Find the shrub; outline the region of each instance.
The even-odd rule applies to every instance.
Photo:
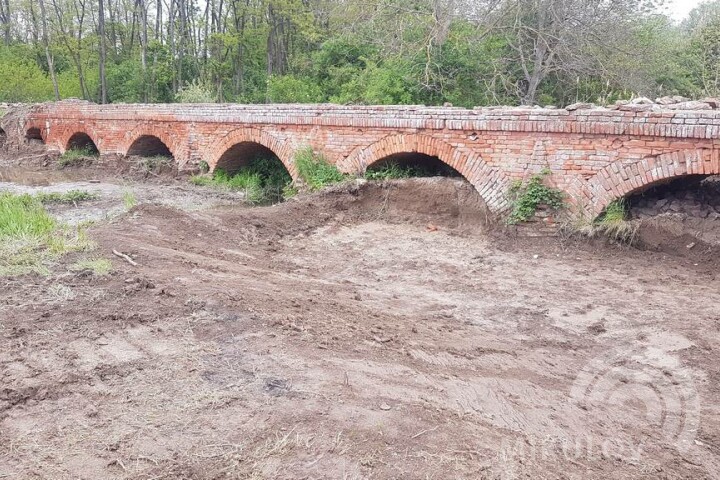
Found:
[[[312,149],[308,147],[299,151],[294,159],[300,176],[307,184],[310,190],[317,190],[326,186],[338,183],[346,179],[346,175],[342,174],[336,167],[328,162],[324,156],[314,153]]]
[[[215,97],[213,93],[212,88],[197,80],[181,88],[176,95],[175,100],[180,103],[215,103]]]
[[[541,173],[534,175],[526,182],[518,180],[512,184],[509,193],[512,205],[512,210],[508,220],[509,225],[529,221],[535,214],[539,205],[545,205],[556,210],[564,207],[564,195],[562,191],[545,185],[544,179],[550,172],[544,169]]]
[[[315,103],[323,101],[323,93],[319,85],[311,81],[298,78],[291,75],[273,76],[268,79],[267,98],[269,102],[278,103]]]

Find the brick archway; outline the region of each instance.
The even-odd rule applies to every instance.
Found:
[[[214,171],[218,163],[224,154],[236,145],[243,143],[253,143],[259,145],[268,149],[278,157],[290,174],[294,181],[297,179],[297,170],[294,164],[293,157],[294,148],[286,141],[282,141],[270,134],[260,129],[248,127],[243,127],[230,131],[225,135],[218,138],[206,148],[203,157],[210,167],[210,171]]]
[[[586,203],[586,212],[593,218],[601,214],[610,203],[635,192],[640,191],[662,181],[689,175],[720,175],[720,149],[703,148],[705,149],[685,150],[662,154],[630,162],[619,160],[605,167],[587,181],[584,190],[584,199]]]
[[[497,169],[490,166],[484,161],[478,153],[468,149],[455,147],[436,137],[426,135],[412,134],[408,135],[400,134],[385,137],[379,141],[365,148],[358,149],[345,159],[338,162],[337,166],[342,171],[348,173],[363,173],[369,166],[390,156],[405,153],[419,153],[437,158],[441,161],[454,169],[473,185],[493,213],[500,213],[507,209],[509,205],[506,194],[510,184],[505,175]]]
[[[100,138],[95,132],[93,128],[85,127],[84,128],[72,129],[67,129],[62,135],[58,136],[57,141],[60,148],[60,152],[63,153],[69,149],[71,139],[78,134],[82,135],[83,134],[89,138],[95,146],[99,153],[101,150],[101,145],[99,144]]]
[[[126,156],[135,142],[142,137],[155,137],[161,141],[168,149],[178,164],[182,164],[187,160],[184,149],[181,147],[180,140],[174,135],[170,133],[170,129],[158,124],[141,124],[126,135],[124,140],[118,149],[118,153]]]

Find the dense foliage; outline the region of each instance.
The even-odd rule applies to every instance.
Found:
[[[441,104],[449,102],[457,106],[533,103],[562,105],[577,101],[606,102],[635,95],[652,96],[678,94],[692,97],[718,95],[720,88],[720,0],[703,3],[680,25],[669,20],[659,0],[349,0],[0,0],[0,102],[37,101],[73,97],[112,102],[322,102],[384,104]]]

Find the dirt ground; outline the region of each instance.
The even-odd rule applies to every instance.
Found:
[[[245,207],[235,198],[175,181],[142,185],[104,178],[99,184],[100,200],[55,210],[62,219],[97,219],[89,233],[99,246],[95,255],[114,261],[110,276],[68,271],[72,255],[53,269],[53,275],[0,278],[0,478],[95,479],[362,479],[453,479],[720,478],[720,296],[717,255],[699,247],[679,255],[559,238],[521,238],[489,228],[481,203],[465,183],[448,179],[411,180],[379,186],[362,182],[268,207]],[[127,187],[138,193],[139,204],[128,212],[116,206]],[[112,254],[113,249],[132,256],[135,267]],[[115,212],[98,218],[96,210]]]

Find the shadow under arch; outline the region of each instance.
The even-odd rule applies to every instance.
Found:
[[[369,146],[356,150],[349,156],[337,164],[338,168],[345,173],[355,173],[362,174],[371,166],[389,159],[407,159],[409,155],[421,155],[426,159],[436,159],[456,172],[470,183],[478,192],[490,211],[496,215],[507,210],[509,206],[506,194],[510,184],[505,175],[497,169],[492,167],[485,162],[478,153],[468,149],[455,147],[441,139],[431,136],[419,134],[398,134],[388,136]]]
[[[79,131],[72,134],[65,143],[64,147],[66,151],[76,149],[88,150],[88,151],[96,154],[100,153],[96,143],[89,134],[83,131]]]
[[[244,127],[233,130],[226,135],[217,139],[207,147],[205,157],[211,172],[219,168],[232,173],[258,157],[266,156],[270,158],[277,158],[283,165],[293,179],[297,179],[297,171],[292,159],[293,151],[288,142],[284,142],[264,131],[256,128]]]
[[[39,127],[28,127],[25,132],[25,138],[27,142],[34,141],[39,141],[44,144],[45,140]]]
[[[697,149],[672,152],[649,157],[634,161],[618,160],[603,168],[586,182],[584,190],[586,205],[585,210],[589,217],[593,219],[602,214],[612,202],[641,192],[652,187],[683,177],[692,176],[700,177],[720,174],[720,151],[712,149]]]
[[[150,157],[161,156],[174,158],[174,155],[167,144],[160,138],[154,135],[150,134],[145,135],[143,134],[134,139],[126,151],[126,156],[133,156]]]

